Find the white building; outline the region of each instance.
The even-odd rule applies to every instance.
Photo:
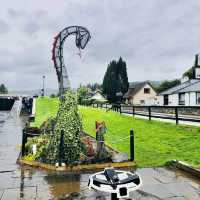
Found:
[[[134,83],[136,84],[130,84],[128,91],[124,94],[123,98],[125,99],[126,103],[134,105],[153,105],[157,104],[157,100],[156,96],[157,94],[153,87],[152,86],[148,81],[144,81],[146,82]]]
[[[101,93],[100,91],[96,91],[92,97],[90,98],[93,102],[100,103],[106,103],[107,102],[107,98],[106,100],[105,98]]]
[[[200,106],[200,69],[198,65],[197,66],[194,70],[195,79],[187,79],[184,77],[181,84],[162,92],[158,95],[159,105],[178,106]]]

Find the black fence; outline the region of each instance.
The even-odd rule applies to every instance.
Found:
[[[22,139],[21,154],[22,158],[25,154],[25,146],[27,142],[27,140],[30,136],[30,138],[37,136],[38,136],[40,135],[39,130],[40,129],[32,128],[24,128],[22,131]]]
[[[113,110],[120,113],[128,114],[134,116],[136,115],[148,117],[149,121],[153,118],[167,119],[171,120],[175,120],[177,125],[180,121],[196,122],[200,122],[200,106],[141,106],[117,104],[92,104],[93,107],[100,108],[104,108],[108,110]]]

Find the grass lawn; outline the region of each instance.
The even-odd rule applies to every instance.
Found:
[[[42,123],[50,117],[55,117],[57,113],[59,102],[57,98],[42,97],[38,97],[36,101],[36,110],[35,121],[33,122],[31,122],[30,126],[35,127],[40,127]]]
[[[200,128],[191,126],[176,125],[171,123],[167,123],[156,121],[149,121],[147,120],[134,118],[129,116],[121,115],[118,113],[110,111],[105,113],[105,110],[95,108],[81,107],[80,106],[79,110],[82,116],[85,133],[86,132],[94,136],[96,135],[94,129],[96,120],[104,120],[106,124],[108,132],[105,136],[106,143],[110,145],[114,148],[122,152],[129,152],[129,138],[124,140],[119,140],[129,136],[129,132],[133,127],[135,134],[135,150],[136,154],[135,156],[137,164],[141,167],[158,166],[162,166],[168,161],[174,159],[185,161],[199,167],[200,165]]]
[[[102,109],[93,108],[80,106],[79,109],[83,122],[84,131],[94,136],[95,136],[95,120],[105,121],[107,128],[107,132],[105,136],[106,142],[114,148],[120,151],[129,153],[129,138],[121,140],[129,136],[129,132],[133,127],[135,134],[135,151],[136,153],[135,158],[139,167],[162,166],[168,161],[174,159],[185,161],[195,166],[200,167],[200,128],[192,126],[175,125],[175,124],[156,121],[149,121],[147,120],[134,118],[129,116],[121,115],[118,113],[111,111],[107,112]],[[38,98],[36,102],[36,117],[35,122],[30,125],[35,126],[40,126],[42,122],[50,116],[56,116],[58,105],[58,100],[49,98]]]

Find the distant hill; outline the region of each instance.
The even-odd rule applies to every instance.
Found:
[[[162,83],[163,82],[165,81],[150,81],[150,83],[151,83],[153,87],[158,88]]]
[[[32,90],[17,90],[9,91],[9,94],[16,94],[23,95],[21,94],[25,95],[29,95],[31,96],[36,95],[40,96],[41,94],[41,89],[36,89]],[[58,90],[56,89],[51,89],[47,88],[46,90],[45,88],[45,96],[50,96],[52,94],[57,94],[58,92]]]
[[[149,81],[152,85],[154,88],[158,88],[163,81]],[[132,88],[135,84],[142,82],[145,82],[143,81],[137,81],[133,82],[129,82],[129,84]]]

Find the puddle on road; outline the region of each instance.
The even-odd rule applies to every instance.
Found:
[[[44,179],[47,183],[49,185],[49,189],[52,196],[55,197],[64,196],[68,194],[70,194],[76,192],[80,192],[81,188],[80,183],[80,174],[69,174],[65,175],[61,174],[59,175],[48,175],[44,177]]]

